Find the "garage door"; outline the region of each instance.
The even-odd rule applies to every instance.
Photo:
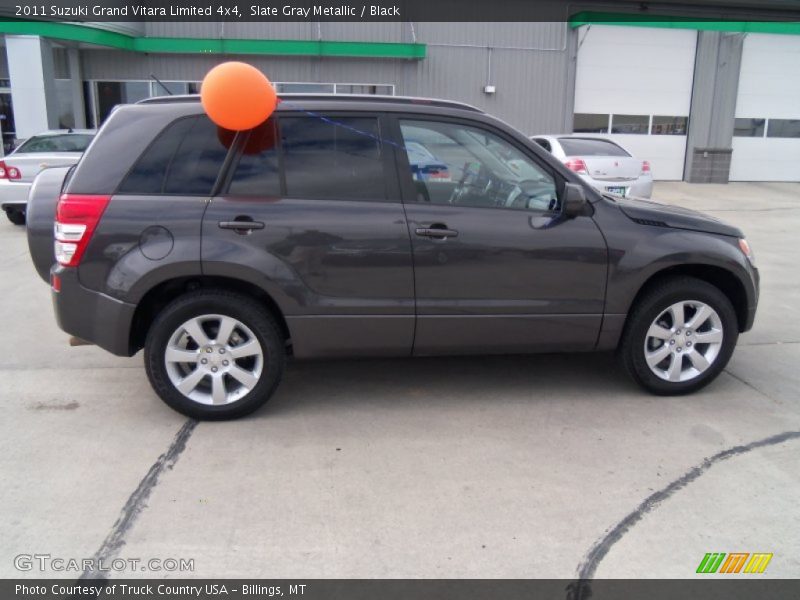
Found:
[[[607,133],[637,157],[650,161],[655,179],[678,180],[683,178],[687,127],[692,88],[697,34],[694,30],[673,30],[653,28],[592,25],[579,28],[575,102],[575,131],[587,133]]]
[[[800,181],[800,37],[791,35],[763,34],[748,34],[744,42],[736,109],[736,117],[730,175],[731,181]]]

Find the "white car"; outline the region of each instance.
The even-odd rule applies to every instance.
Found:
[[[568,135],[544,135],[530,136],[533,140],[561,161],[571,170],[578,174],[588,183],[601,192],[616,194],[626,197],[630,196],[650,198],[652,193],[653,180],[649,162],[634,157],[617,143],[607,138],[574,134]]]
[[[0,160],[0,206],[6,213],[10,221],[18,226],[24,224],[28,194],[33,181],[40,171],[48,167],[65,166],[76,164],[93,138],[96,131],[90,130],[51,130],[28,138],[12,152]]]

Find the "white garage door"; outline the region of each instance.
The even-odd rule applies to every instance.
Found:
[[[791,35],[767,34],[749,34],[745,37],[736,106],[736,124],[734,133],[730,175],[731,181],[800,181],[800,37]]]
[[[596,133],[606,132],[637,157],[650,161],[655,179],[678,180],[683,178],[686,143],[686,131],[691,100],[697,33],[692,30],[674,30],[653,28],[592,25],[579,28],[575,102],[575,130]]]

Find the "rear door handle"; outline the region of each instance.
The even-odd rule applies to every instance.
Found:
[[[456,230],[449,229],[444,225],[438,224],[434,224],[429,227],[417,228],[415,230],[415,234],[422,237],[426,237],[438,239],[445,239],[449,237],[458,237],[458,231]]]
[[[255,230],[265,229],[265,223],[246,218],[237,218],[236,220],[230,221],[222,221],[218,222],[219,228],[233,230],[239,233],[246,233]]]

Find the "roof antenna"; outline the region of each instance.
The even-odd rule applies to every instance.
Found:
[[[170,89],[153,74],[151,73],[150,75],[151,79],[155,81],[157,83],[166,91],[169,96],[173,95],[173,91],[172,93]]]

